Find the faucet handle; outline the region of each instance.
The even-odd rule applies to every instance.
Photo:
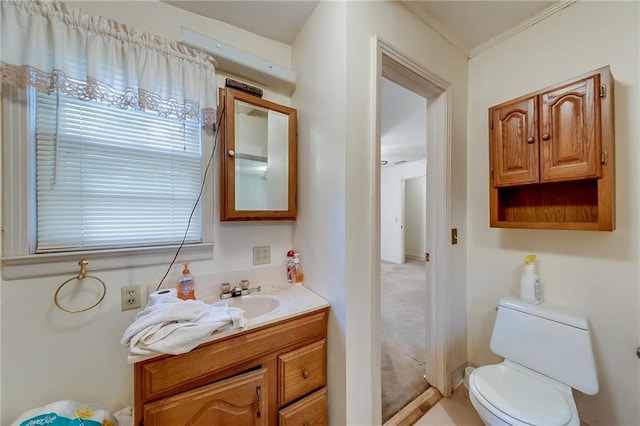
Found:
[[[228,293],[231,291],[231,287],[230,283],[226,282],[220,284],[220,292],[223,294]]]
[[[244,279],[240,281],[240,285],[242,290],[248,290],[249,288],[250,283],[249,280],[245,279]]]

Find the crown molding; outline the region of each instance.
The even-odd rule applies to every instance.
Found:
[[[541,21],[575,3],[578,0],[562,0],[547,7],[531,17],[515,26],[503,32],[483,43],[471,49],[469,55],[469,59],[489,49],[510,38]]]
[[[547,7],[531,17],[481,44],[471,49],[441,23],[419,8],[412,1],[403,0],[403,4],[438,34],[467,57],[471,58],[489,49],[510,38],[541,21],[575,3],[578,0],[561,0]]]
[[[414,2],[405,0],[402,0],[403,4],[424,22],[433,30],[453,46],[465,55],[465,57],[469,57],[470,53],[469,47],[438,21],[422,10],[415,6]]]

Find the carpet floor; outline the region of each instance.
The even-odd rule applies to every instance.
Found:
[[[382,412],[383,422],[390,418],[429,387],[424,378],[426,355],[426,319],[427,293],[424,261],[409,260],[403,265],[385,262],[381,264],[381,323],[382,391]]]

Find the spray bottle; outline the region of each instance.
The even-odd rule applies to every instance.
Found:
[[[294,250],[289,250],[287,253],[286,268],[287,266],[287,281],[290,283],[294,282],[293,281],[294,259]]]
[[[535,270],[536,262],[536,256],[532,254],[525,257],[525,267],[521,279],[521,299],[528,303],[535,304],[539,304],[543,302],[543,290],[541,281]]]

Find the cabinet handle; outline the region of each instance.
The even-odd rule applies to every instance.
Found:
[[[256,387],[257,405],[256,418],[261,418],[260,406],[261,404],[261,387],[259,386]]]
[[[542,138],[544,140],[548,140],[550,138],[550,134],[548,133],[543,133]]]
[[[234,150],[229,150],[228,153],[229,156],[232,157],[236,154],[235,153]]]
[[[310,376],[310,372],[307,370],[303,370],[302,372],[302,376],[305,380],[306,379]]]
[[[529,136],[526,141],[530,144],[534,142],[534,138],[533,136]]]

